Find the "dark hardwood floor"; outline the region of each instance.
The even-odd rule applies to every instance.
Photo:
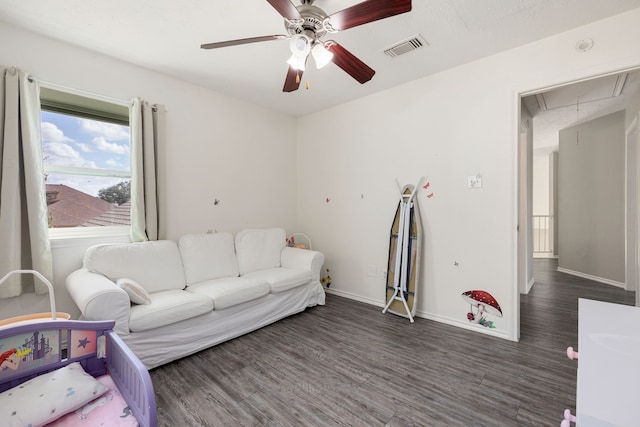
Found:
[[[429,426],[558,426],[565,408],[575,409],[576,363],[565,356],[565,347],[577,344],[577,299],[581,297],[633,305],[634,294],[614,287],[559,273],[556,261],[535,259],[534,263],[536,283],[529,295],[521,297],[521,340],[516,343],[419,318],[411,325],[406,318],[381,313],[381,308],[327,294],[326,306],[313,308],[264,328],[151,371],[157,399],[159,426]]]

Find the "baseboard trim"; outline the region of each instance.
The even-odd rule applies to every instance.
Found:
[[[508,333],[496,331],[480,325],[469,323],[469,322],[431,314],[416,309],[415,317],[418,317],[457,327],[504,339],[512,341],[517,341],[517,339],[512,338]],[[384,307],[386,303],[363,297],[347,292],[335,289],[327,288],[325,286],[325,292],[331,294],[354,300],[378,307]]]
[[[325,287],[325,293],[332,294],[343,297],[379,307],[383,307],[385,306],[384,302],[380,302],[380,301],[362,297],[358,295],[347,292],[341,290],[328,288]]]
[[[528,294],[534,285],[535,283],[535,278],[531,278],[531,280],[527,283],[526,288],[526,293]]]
[[[508,333],[499,331],[466,321],[462,321],[442,316],[430,314],[425,312],[417,311],[416,316],[441,323],[461,328],[504,339],[512,341],[517,341],[517,339],[512,339]]]
[[[625,289],[625,284],[617,281],[596,276],[591,275],[584,273],[559,267],[557,269],[558,272],[564,273],[594,281],[605,284],[610,285],[624,289]]]

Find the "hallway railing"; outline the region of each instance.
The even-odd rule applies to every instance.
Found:
[[[553,234],[553,215],[533,215],[533,254],[553,254],[554,250],[553,243],[554,243]]]

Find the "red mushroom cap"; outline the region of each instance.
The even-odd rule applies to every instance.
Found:
[[[488,313],[501,317],[502,317],[502,311],[500,306],[495,298],[489,293],[485,291],[481,290],[472,290],[462,293],[463,299],[472,305],[477,306],[482,303]]]

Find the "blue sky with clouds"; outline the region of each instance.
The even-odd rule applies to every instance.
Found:
[[[43,148],[43,156],[45,165],[54,165],[87,168],[92,169],[104,169],[122,171],[130,171],[130,143],[129,128],[125,126],[43,111],[41,125]],[[64,184],[89,194],[96,196],[99,190],[121,182],[125,178],[119,178],[55,174],[50,172],[47,179],[48,184]]]

